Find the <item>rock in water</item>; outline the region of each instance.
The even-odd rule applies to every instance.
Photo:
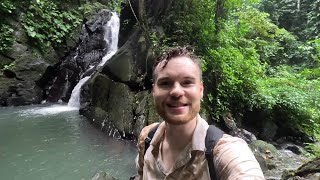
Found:
[[[97,173],[91,180],[118,180],[109,174],[105,172],[101,171]]]

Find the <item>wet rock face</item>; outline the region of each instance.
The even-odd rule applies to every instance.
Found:
[[[144,37],[143,32],[142,33],[138,27],[135,30],[123,45],[118,49],[117,53],[102,66],[92,77],[88,84],[83,86],[80,114],[82,114],[103,130],[110,134],[110,128],[108,127],[113,127],[117,129],[118,133],[111,133],[121,137],[130,139],[138,136],[142,128],[147,124],[158,120],[158,117],[155,112],[153,105],[153,101],[150,93],[151,83],[148,72],[153,63],[153,58],[149,57],[150,46]]]
[[[37,84],[37,80],[41,78],[42,75],[50,64],[49,63],[53,61],[58,61],[57,56],[53,53],[46,56],[42,56],[36,49],[32,49],[26,44],[22,44],[15,42],[12,50],[5,56],[12,60],[11,64],[3,72],[0,76],[0,106],[14,106],[34,104],[40,103],[42,99],[42,94],[41,90]]]
[[[6,69],[0,73],[0,106],[17,106],[22,105],[37,104],[41,102],[42,98],[42,91],[40,86],[39,88],[38,80],[41,79],[44,73],[48,67],[59,62],[59,57],[56,52],[52,49],[47,49],[47,52],[43,52],[37,48],[31,45],[32,41],[28,38],[26,33],[21,23],[21,19],[18,17],[12,17],[8,19],[8,20],[15,30],[14,33],[15,41],[12,46],[12,49],[4,54],[0,54],[0,68]]]
[[[55,102],[60,99],[66,102],[68,101],[71,95],[73,89],[81,78],[83,74],[90,74],[93,72],[88,72],[91,67],[97,66],[108,49],[108,43],[104,39],[104,25],[109,21],[111,16],[111,12],[107,10],[102,10],[94,16],[88,18],[89,20],[83,25],[82,30],[79,35],[78,46],[73,49],[61,62],[51,69],[47,69],[46,73],[41,81],[46,83],[41,86],[44,90],[44,95],[46,100],[51,102]]]

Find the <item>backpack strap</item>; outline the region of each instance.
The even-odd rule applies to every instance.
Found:
[[[154,135],[160,124],[159,122],[158,124],[149,131],[148,135],[145,140],[145,145],[144,154],[145,154],[150,145],[152,139]]]
[[[207,134],[205,140],[205,145],[206,149],[205,154],[208,164],[211,180],[216,180],[218,179],[215,171],[213,160],[213,149],[219,140],[224,134],[224,132],[215,126],[211,124],[207,130]]]

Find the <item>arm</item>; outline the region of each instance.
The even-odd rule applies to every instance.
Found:
[[[245,141],[240,138],[235,137],[225,134],[218,142],[213,151],[215,168],[218,176],[222,180],[229,180],[244,179],[250,177],[250,179],[265,179],[262,171],[259,164]]]

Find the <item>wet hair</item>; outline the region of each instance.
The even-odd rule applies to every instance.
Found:
[[[192,49],[189,47],[173,47],[175,48],[170,48],[168,49],[157,58],[153,66],[153,81],[154,81],[156,77],[155,70],[160,63],[163,62],[164,62],[161,68],[162,69],[164,69],[170,60],[177,57],[186,57],[193,61],[199,69],[200,71],[200,78],[202,81],[202,74],[201,61],[199,57],[194,54]]]

